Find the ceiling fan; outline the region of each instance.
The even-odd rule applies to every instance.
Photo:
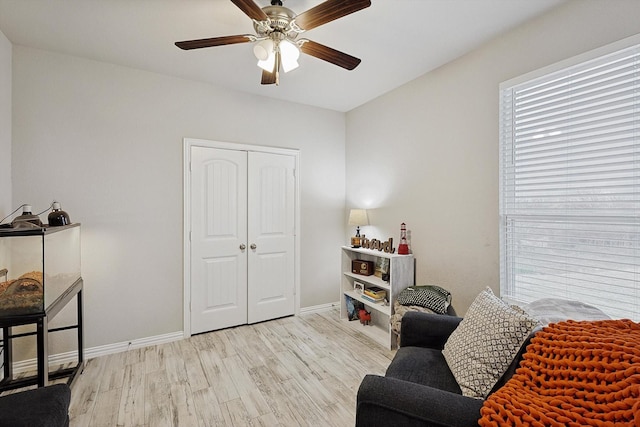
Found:
[[[274,84],[278,85],[280,69],[286,72],[297,68],[300,52],[307,54],[349,70],[356,68],[361,63],[360,59],[308,39],[297,37],[302,33],[370,6],[371,0],[328,0],[298,15],[291,10],[283,6],[281,0],[271,0],[271,5],[262,8],[252,0],[230,0],[252,20],[256,35],[235,35],[176,42],[176,46],[185,50],[251,42],[255,42],[254,54],[258,60],[258,66],[263,69],[261,83],[265,85]]]

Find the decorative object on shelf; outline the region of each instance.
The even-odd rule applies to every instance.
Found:
[[[33,214],[31,205],[25,204],[23,207],[23,213],[12,221],[12,228],[29,228],[42,227],[43,224],[38,216]]]
[[[361,324],[364,325],[369,325],[371,321],[371,312],[369,312],[364,309],[360,309],[358,312],[358,316]]]
[[[347,295],[344,295],[345,299],[345,303],[349,321],[358,320],[359,318],[358,316],[359,310],[364,308],[364,304],[362,302],[355,300]]]
[[[383,276],[387,276],[388,278],[389,269],[389,260],[388,258],[378,257],[376,261],[375,270],[375,276],[378,277],[382,278],[384,280]],[[384,281],[388,281],[388,279],[387,280]]]
[[[355,280],[353,284],[354,286],[354,291],[359,294],[363,294],[364,293],[365,285],[362,283],[356,281]]]
[[[48,215],[48,222],[49,226],[62,226],[71,224],[69,216],[66,212],[62,210],[59,202],[55,201],[52,204],[52,211]]]
[[[360,226],[369,225],[369,222],[367,212],[365,209],[351,209],[349,214],[348,225],[356,225],[356,232],[355,236],[351,237],[351,247],[357,248],[361,247],[362,240],[364,236],[360,236]]]
[[[401,227],[401,241],[398,247],[398,254],[403,255],[408,255],[409,253],[409,249],[406,237],[406,224],[402,222]]]
[[[382,242],[377,239],[373,239],[369,240],[363,236],[361,240],[361,246],[366,249],[383,251],[387,253],[395,253],[395,248],[393,248],[393,238],[389,238],[386,242]]]
[[[369,276],[373,275],[375,270],[373,261],[369,261],[365,260],[356,259],[352,261],[352,273],[358,274],[360,275]]]

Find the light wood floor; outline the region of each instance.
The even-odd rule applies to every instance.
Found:
[[[337,309],[197,335],[185,340],[110,355],[89,360],[83,373],[73,386],[70,412],[71,427],[96,426],[182,426],[186,427],[237,426],[353,426],[355,419],[355,403],[357,388],[366,373],[383,374],[394,354],[340,322]]]

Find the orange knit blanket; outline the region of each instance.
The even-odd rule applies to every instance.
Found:
[[[627,320],[604,320],[600,321],[566,321],[547,326],[533,338],[516,373],[503,387],[488,397],[481,410],[480,426],[633,426],[640,427],[640,324]]]

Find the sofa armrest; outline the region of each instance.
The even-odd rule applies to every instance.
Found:
[[[396,427],[411,426],[436,427],[453,426],[457,427],[476,426],[480,417],[480,410],[483,404],[483,400],[470,398],[465,396],[402,380],[374,375],[367,375],[363,380],[358,391],[357,400],[356,427],[392,426]]]
[[[411,346],[426,347],[438,349],[442,349],[450,334],[456,329],[462,318],[454,316],[436,314],[421,312],[406,312],[402,318],[400,341],[400,346]]]

